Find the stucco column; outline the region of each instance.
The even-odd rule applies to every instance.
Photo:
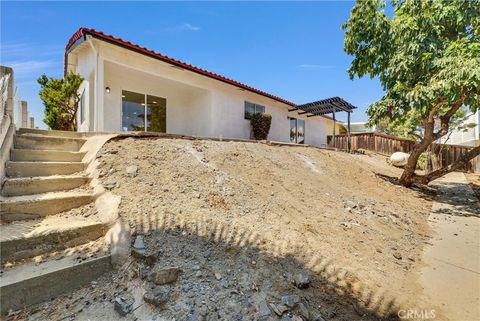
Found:
[[[104,131],[104,97],[105,93],[104,70],[104,60],[98,52],[97,54],[96,77],[96,88],[95,92],[96,96],[95,106],[96,112],[95,131]]]

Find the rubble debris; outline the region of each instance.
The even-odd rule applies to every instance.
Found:
[[[308,288],[311,282],[310,277],[308,273],[304,271],[301,271],[295,275],[293,282],[296,287],[302,289]]]
[[[159,285],[161,286],[157,286],[152,290],[150,289],[145,293],[143,297],[144,301],[157,307],[161,307],[162,306],[166,303],[168,302],[170,295],[171,289],[169,285]]]
[[[126,167],[126,172],[128,176],[132,177],[136,177],[138,172],[138,167],[134,165],[133,165]]]
[[[176,267],[169,267],[167,268],[163,268],[158,270],[151,273],[149,277],[149,280],[154,282],[155,284],[160,285],[176,282],[178,278],[182,271],[180,268]]]
[[[120,315],[125,316],[132,311],[135,300],[131,298],[120,297],[116,297],[114,300],[114,307],[115,311],[119,313]]]

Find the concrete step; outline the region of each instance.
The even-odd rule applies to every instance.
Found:
[[[3,315],[7,314],[9,310],[16,310],[28,307],[35,304],[50,300],[64,293],[68,293],[88,284],[99,277],[103,274],[111,270],[111,259],[109,254],[95,258],[91,258],[79,263],[74,256],[69,256],[56,260],[47,261],[43,263],[39,264],[33,262],[20,265],[5,271],[0,278],[0,313]]]
[[[51,136],[47,136],[31,134],[23,134],[21,135],[15,135],[14,144],[14,148],[19,149],[51,150],[64,151],[73,151],[75,152],[79,150],[85,142],[87,140],[80,138],[67,137]]]
[[[12,196],[29,195],[50,192],[70,190],[83,185],[87,183],[90,179],[86,176],[80,175],[70,175],[66,176],[62,175],[58,175],[54,176],[27,177],[15,178],[10,178],[6,179],[2,188],[1,193],[4,196]]]
[[[55,214],[69,210],[89,203],[94,200],[94,196],[90,193],[69,191],[70,192],[56,192],[23,196],[5,197],[0,197],[0,220],[12,221],[37,218]]]
[[[84,163],[80,162],[14,162],[10,161],[6,163],[6,176],[11,177],[33,177],[38,176],[61,175],[65,175],[77,173],[83,171],[85,167]]]
[[[42,150],[20,149],[12,149],[10,153],[10,160],[15,161],[30,161],[34,162],[38,161],[55,162],[81,162],[86,153],[86,152],[57,151],[51,150]]]
[[[83,134],[80,132],[69,131],[51,130],[34,129],[30,128],[19,128],[16,132],[18,136],[19,135],[29,134],[33,135],[50,136],[65,137],[78,138],[82,138]]]
[[[86,243],[90,241],[95,240],[103,236],[106,231],[106,227],[100,222],[83,218],[68,217],[55,215],[39,219],[13,222],[9,224],[0,225],[0,255],[1,263],[16,261],[32,257],[53,251],[62,250],[66,248]]]

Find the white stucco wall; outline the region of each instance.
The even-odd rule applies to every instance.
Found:
[[[78,73],[84,78],[84,80],[79,89],[79,93],[82,93],[85,89],[85,100],[86,104],[85,113],[85,121],[81,124],[79,112],[77,115],[78,130],[82,132],[95,130],[94,126],[95,116],[95,90],[96,76],[95,72],[96,64],[96,56],[87,43],[83,43],[82,46],[75,50],[75,53],[69,55],[69,61],[68,70]]]
[[[208,116],[210,113],[210,92],[206,90],[142,72],[113,63],[106,61],[104,65],[105,69],[105,83],[110,89],[110,93],[104,93],[104,122],[106,131],[117,131],[121,130],[122,118],[122,91],[125,90],[165,98],[167,101],[167,132],[175,134],[200,135],[204,134],[209,121]]]
[[[261,95],[253,93],[208,77],[183,69],[144,55],[110,44],[92,38],[93,47],[97,50],[94,55],[91,45],[82,44],[80,49],[74,49],[76,70],[86,79],[84,86],[89,92],[89,115],[94,117],[95,121],[89,116],[89,124],[82,124],[79,130],[94,130],[117,131],[121,130],[121,113],[122,105],[121,92],[124,90],[166,98],[167,102],[167,133],[230,138],[250,138],[250,122],[244,119],[244,103],[247,101],[265,106],[266,112],[272,114],[272,125],[268,139],[278,141],[289,142],[290,123],[288,117],[305,119],[305,143],[313,145],[322,146],[326,144],[327,135],[331,135],[332,121],[322,117],[307,117],[288,111],[291,106]],[[105,87],[110,87],[110,93],[105,93]],[[102,115],[97,115],[99,110]]]
[[[465,124],[475,124],[475,126],[470,128],[465,131],[454,130],[448,139],[447,144],[459,145],[474,146],[480,145],[480,112],[478,111],[475,113],[471,113],[471,115],[466,119]],[[446,136],[440,141],[445,142]]]

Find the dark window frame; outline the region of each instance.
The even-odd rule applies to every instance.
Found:
[[[265,113],[266,107],[263,105],[258,104],[247,101],[245,101],[244,104],[244,119],[250,120],[251,118],[251,114],[252,114],[261,113],[259,112]],[[249,111],[247,111],[247,105],[251,105],[253,108],[253,113]],[[257,110],[258,109],[260,110]]]

